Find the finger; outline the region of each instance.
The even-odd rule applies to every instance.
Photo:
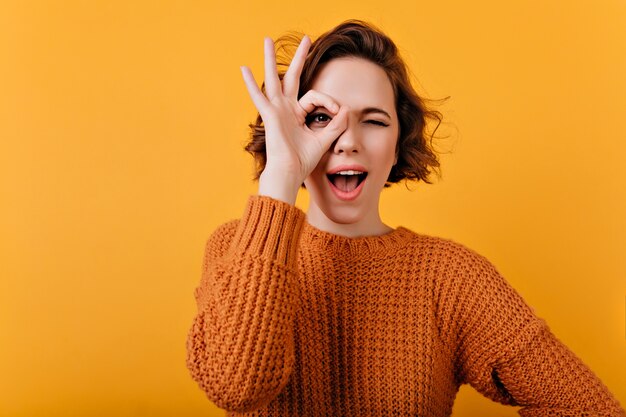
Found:
[[[342,106],[339,110],[337,114],[325,128],[317,133],[316,135],[321,142],[322,146],[325,151],[329,149],[333,142],[346,130],[348,123],[348,114],[349,110],[347,106]]]
[[[311,42],[310,38],[306,35],[304,35],[297,49],[286,73],[283,78],[283,93],[285,96],[297,99],[299,84],[299,80],[302,70]]]
[[[265,88],[267,96],[270,100],[278,96],[282,93],[281,86],[277,71],[274,45],[273,40],[269,37],[264,37],[265,61]]]
[[[245,66],[241,66],[242,75],[247,88],[249,94],[255,106],[261,115],[262,118],[265,110],[269,104],[266,98],[263,93],[260,89],[250,69]]]
[[[330,96],[324,93],[319,92],[314,90],[310,90],[302,96],[298,103],[305,113],[308,114],[312,112],[315,108],[320,107],[324,107],[333,113],[337,113],[339,109],[339,104]]]

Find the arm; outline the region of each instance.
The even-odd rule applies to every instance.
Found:
[[[592,371],[571,351],[552,334],[546,322],[535,315],[528,305],[487,259],[466,248],[457,246],[454,251],[453,260],[437,286],[437,304],[439,327],[442,333],[456,347],[457,373],[461,383],[468,383],[485,396],[500,403],[521,406],[519,413],[522,417],[559,416],[626,416],[618,402]]]
[[[294,360],[293,319],[299,304],[297,295],[296,268],[297,243],[305,214],[294,206],[264,196],[251,196],[242,220],[228,223],[217,229],[206,243],[201,281],[195,292],[198,310],[187,338],[187,366],[193,377],[210,400],[221,408],[234,411],[247,411],[256,409],[268,403],[279,394],[288,381]]]
[[[241,67],[244,82],[263,122],[266,161],[259,182],[259,195],[251,197],[243,217],[236,227],[221,227],[207,242],[201,283],[196,292],[198,310],[187,340],[187,365],[193,377],[211,400],[221,408],[236,411],[251,411],[266,405],[279,394],[287,383],[295,360],[294,331],[294,313],[299,308],[296,259],[298,242],[305,216],[303,212],[293,206],[299,188],[338,135],[346,129],[348,108],[340,108],[330,96],[310,90],[298,100],[300,75],[311,40],[304,36],[281,82],[278,76],[273,42],[269,37],[264,39],[265,61],[265,92],[259,88],[249,68]],[[306,115],[319,106],[334,109],[335,119],[322,131],[312,131],[306,124]]]
[[[626,416],[620,405],[597,376],[569,349],[551,333],[548,327],[544,326],[534,339],[530,341],[518,355],[499,365],[495,370],[497,376],[505,388],[518,404],[525,407],[519,410],[519,414],[524,417],[559,416],[598,416],[609,417]]]

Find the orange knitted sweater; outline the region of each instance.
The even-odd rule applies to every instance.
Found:
[[[455,396],[461,384],[468,383],[488,398],[505,404],[520,405],[520,416],[626,416],[619,403],[591,370],[552,334],[545,321],[534,314],[530,307],[484,257],[451,240],[417,234],[401,226],[386,235],[355,238],[340,236],[319,230],[305,222],[305,213],[298,208],[269,197],[251,195],[242,219],[229,222],[218,228],[207,241],[201,281],[195,292],[198,310],[187,339],[187,367],[207,397],[230,416],[450,416]]]

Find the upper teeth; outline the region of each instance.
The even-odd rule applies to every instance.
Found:
[[[344,171],[339,171],[334,174],[345,175],[354,175],[363,174],[363,172],[359,171],[351,170],[348,170]]]

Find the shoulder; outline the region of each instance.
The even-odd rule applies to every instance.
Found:
[[[445,340],[457,340],[462,346],[461,350],[468,352],[482,352],[477,346],[490,345],[504,347],[509,351],[521,345],[518,336],[523,331],[531,335],[541,324],[541,320],[535,316],[530,306],[505,277],[488,258],[464,244],[448,239],[429,237],[429,241],[438,246],[437,253],[441,260],[437,270],[432,274],[434,283],[433,292],[433,300],[439,328]]]
[[[223,236],[234,235],[235,232],[240,221],[240,219],[234,219],[223,223],[216,228],[211,235],[211,237],[216,236],[225,237]]]
[[[236,232],[240,219],[234,219],[221,224],[209,235],[205,242],[205,255],[221,256],[226,251]]]
[[[417,245],[421,247],[428,247],[434,250],[453,254],[467,252],[475,252],[464,244],[454,239],[435,235],[431,235],[417,232],[400,225],[399,229],[401,229],[409,236],[408,240],[414,245]]]
[[[416,255],[421,257],[421,255],[428,258],[430,262],[448,270],[465,270],[477,268],[488,268],[493,266],[487,258],[475,250],[465,244],[450,238],[432,235],[418,233],[406,228],[402,227],[410,236],[407,240],[407,248]]]
[[[448,300],[455,309],[475,312],[484,308],[497,306],[501,312],[508,312],[512,315],[526,313],[528,309],[524,300],[511,284],[492,262],[485,256],[467,245],[451,239],[433,236],[420,235],[416,234],[419,241],[421,250],[425,251],[435,285],[434,289],[436,297],[441,300]]]

